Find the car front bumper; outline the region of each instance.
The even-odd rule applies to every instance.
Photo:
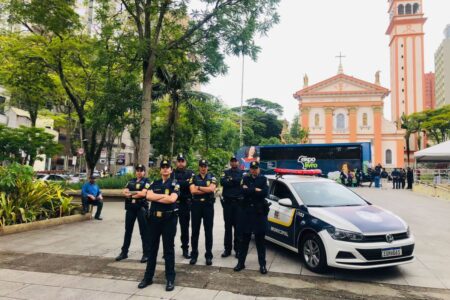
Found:
[[[322,230],[319,234],[324,244],[327,257],[327,264],[331,267],[350,269],[367,269],[394,266],[409,263],[415,260],[413,254],[415,241],[412,235],[408,238],[394,241],[391,243],[383,242],[359,243],[334,240],[326,230]],[[386,258],[381,258],[381,250],[391,249],[394,248],[402,248],[402,255]]]

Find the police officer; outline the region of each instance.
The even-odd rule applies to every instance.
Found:
[[[190,217],[191,195],[189,187],[191,177],[194,176],[194,172],[190,169],[186,169],[187,162],[183,154],[179,154],[177,157],[176,169],[172,172],[171,178],[176,180],[180,187],[180,195],[177,200],[179,221],[181,230],[181,246],[183,253],[183,257],[187,259],[191,258],[190,257],[189,252],[189,229]]]
[[[217,181],[213,174],[208,172],[208,162],[204,159],[199,160],[199,173],[191,178],[190,183],[190,191],[192,195],[191,215],[192,217],[192,231],[191,242],[192,248],[190,264],[196,264],[198,256],[198,241],[200,230],[200,226],[203,218],[203,222],[205,233],[205,245],[206,251],[205,255],[206,261],[206,265],[212,265],[212,260],[213,256],[212,252],[213,240],[213,230],[214,208],[215,197],[214,194],[216,187]]]
[[[226,257],[230,256],[234,245],[236,259],[238,256],[238,247],[239,235],[236,227],[239,207],[239,201],[242,200],[242,196],[241,183],[243,175],[243,171],[239,169],[239,163],[236,157],[234,155],[230,160],[230,169],[225,170],[221,177],[221,184],[223,188],[223,193],[222,191],[223,198],[222,203],[225,226],[224,245],[224,251],[221,256]],[[233,230],[234,232],[234,243],[233,242]]]
[[[179,192],[179,186],[176,181],[170,178],[172,171],[171,165],[169,160],[162,160],[160,164],[160,169],[161,179],[154,181],[149,188],[146,198],[151,204],[148,215],[150,243],[150,252],[145,273],[143,280],[139,283],[138,288],[144,288],[153,283],[153,277],[155,272],[157,256],[160,242],[160,238],[162,235],[163,247],[163,255],[165,261],[166,291],[172,291],[175,286],[175,255],[174,242],[177,226],[177,206],[176,202]]]
[[[240,271],[245,268],[245,262],[252,233],[255,233],[255,240],[260,268],[260,274],[267,274],[265,255],[266,257],[265,236],[267,225],[268,205],[265,199],[268,193],[268,189],[267,178],[260,174],[259,164],[256,160],[250,163],[250,174],[244,175],[242,182],[242,189],[244,197],[242,204],[242,208],[239,219],[238,224],[242,238],[240,243],[239,258],[238,263],[234,269],[234,271]]]
[[[131,240],[133,230],[136,219],[138,220],[139,229],[141,237],[143,250],[143,255],[141,259],[141,263],[147,262],[149,251],[149,246],[147,232],[148,229],[145,214],[148,207],[148,204],[145,198],[150,185],[149,181],[145,176],[145,167],[140,164],[135,167],[136,173],[136,178],[131,179],[127,184],[123,192],[124,196],[126,197],[125,202],[125,208],[126,212],[125,219],[125,233],[123,245],[121,249],[121,253],[114,260],[119,261],[128,258],[128,252]]]

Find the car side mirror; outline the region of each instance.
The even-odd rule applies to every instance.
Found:
[[[287,198],[282,198],[284,199],[281,199],[278,201],[279,205],[287,207],[292,207],[293,205],[291,199]]]

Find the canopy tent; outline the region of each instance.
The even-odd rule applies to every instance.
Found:
[[[436,145],[414,153],[415,158],[416,162],[441,162],[446,161],[450,162],[450,141],[447,141]]]

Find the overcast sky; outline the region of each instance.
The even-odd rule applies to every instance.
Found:
[[[383,86],[390,89],[389,53],[388,38],[385,34],[389,21],[387,0],[282,0],[279,7],[280,23],[271,29],[267,37],[257,38],[262,50],[256,62],[246,59],[245,72],[244,99],[257,97],[280,103],[284,108],[284,118],[290,121],[298,111],[297,101],[292,97],[293,93],[302,88],[304,73],[308,74],[310,85],[326,79],[337,74],[338,64],[337,56],[340,51],[347,57],[343,59],[344,73],[373,83],[376,70],[381,70],[381,82]],[[425,25],[425,71],[434,71],[434,53],[444,37],[443,31],[450,22],[450,0],[423,0],[424,12],[428,19]],[[202,87],[203,91],[216,95],[230,107],[240,106],[241,72],[241,59],[229,56],[226,61],[229,66],[228,75],[212,79],[210,83]],[[385,115],[389,119],[389,102],[389,98],[385,102]]]

